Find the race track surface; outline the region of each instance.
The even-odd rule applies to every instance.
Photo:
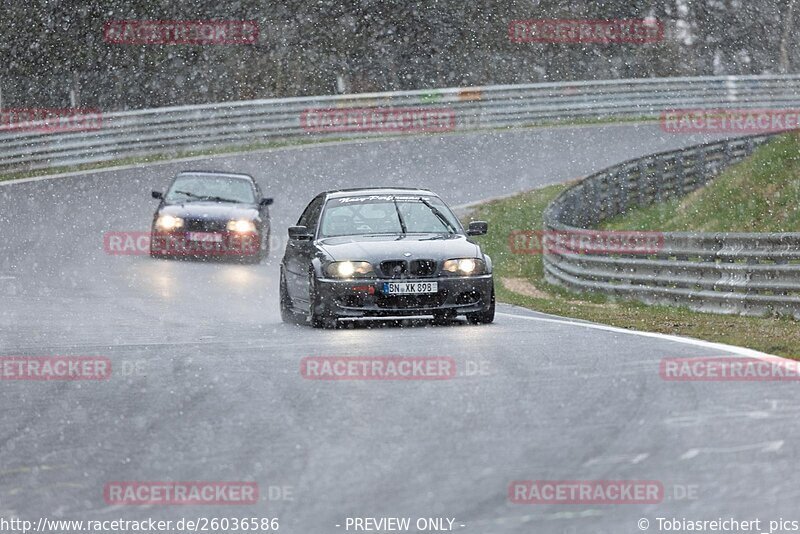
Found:
[[[796,470],[799,404],[795,382],[667,382],[658,377],[661,358],[731,354],[717,347],[604,328],[500,305],[496,323],[487,326],[412,324],[320,330],[282,324],[278,312],[278,264],[287,230],[313,195],[324,189],[378,185],[429,187],[454,206],[572,179],[625,159],[702,141],[699,137],[665,134],[652,124],[541,129],[342,144],[217,157],[0,186],[0,356],[88,355],[109,357],[115,372],[105,381],[0,381],[0,517],[81,519],[236,517],[279,517],[281,532],[309,534],[344,532],[346,517],[454,517],[453,529],[473,533],[639,533],[638,519],[649,518],[651,532],[658,531],[655,517],[796,519],[800,490],[789,475]],[[277,246],[261,265],[154,260],[144,255],[120,256],[105,253],[102,234],[111,231],[147,231],[155,205],[150,189],[163,190],[174,172],[185,169],[216,169],[252,173],[275,203],[271,215]],[[300,359],[307,356],[441,356],[454,358],[458,371],[452,379],[421,381],[317,381],[300,376]],[[103,498],[104,485],[113,481],[255,481],[261,491],[256,505],[109,505]],[[663,484],[664,498],[656,504],[516,504],[508,501],[509,484],[516,480],[653,480]]]

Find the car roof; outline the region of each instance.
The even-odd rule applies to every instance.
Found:
[[[324,193],[327,198],[337,198],[357,196],[384,195],[401,195],[418,194],[428,196],[439,197],[428,189],[395,187],[380,187],[378,188],[355,188],[334,190],[328,191]]]
[[[241,173],[235,173],[219,171],[195,170],[185,170],[179,172],[178,176],[187,174],[196,175],[204,175],[221,177],[225,177],[245,179],[253,181],[253,177],[247,174]]]

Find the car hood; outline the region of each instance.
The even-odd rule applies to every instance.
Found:
[[[161,214],[166,214],[178,217],[199,220],[222,220],[241,219],[254,220],[258,218],[258,211],[254,205],[247,204],[219,203],[215,202],[186,202],[188,203],[171,204],[167,204],[162,207],[159,212]]]
[[[368,261],[374,263],[389,259],[426,259],[443,260],[452,258],[467,257],[483,258],[478,245],[469,241],[466,236],[460,235],[447,236],[436,234],[416,234],[418,235],[364,236],[348,236],[325,238],[318,241],[319,246],[333,261],[354,260]]]

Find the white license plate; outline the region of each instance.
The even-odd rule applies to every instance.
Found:
[[[188,232],[187,237],[190,241],[207,242],[222,242],[223,237],[221,234],[208,232]]]
[[[428,294],[438,292],[438,282],[384,282],[383,287],[383,292],[386,294]]]

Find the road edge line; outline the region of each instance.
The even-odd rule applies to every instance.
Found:
[[[650,332],[624,328],[590,322],[577,321],[557,316],[541,317],[522,315],[498,311],[497,315],[527,320],[575,326],[605,331],[653,338],[701,347],[721,350],[741,356],[767,361],[774,359],[779,359],[786,362],[795,362],[795,360],[742,347],[692,338],[656,332]]]

